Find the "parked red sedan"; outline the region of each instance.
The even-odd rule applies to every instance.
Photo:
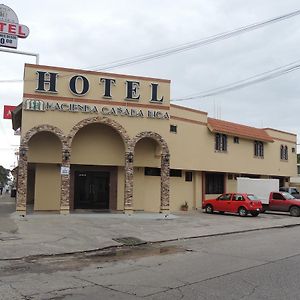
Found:
[[[203,201],[202,206],[206,213],[212,213],[215,211],[222,213],[226,212],[237,213],[242,217],[247,216],[248,213],[255,217],[258,216],[260,211],[262,211],[262,204],[260,200],[256,196],[252,194],[236,193],[226,193],[221,195],[215,199],[209,199]]]

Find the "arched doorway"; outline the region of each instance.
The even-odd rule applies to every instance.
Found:
[[[70,209],[109,210],[124,210],[124,158],[126,146],[126,139],[127,135],[124,129],[118,124],[112,120],[97,118],[82,121],[74,127],[69,136],[70,152],[70,157],[69,161],[70,167]]]
[[[16,210],[22,214],[26,214],[27,204],[34,210],[53,210],[59,211],[61,204],[61,189],[60,166],[62,159],[62,150],[63,146],[66,142],[65,136],[61,130],[51,125],[43,125],[30,129],[24,136],[21,141],[19,153],[17,200]]]
[[[159,144],[156,140],[146,137],[141,139],[136,143],[134,153],[134,180],[133,187],[134,185],[133,193],[134,203],[133,201],[134,210],[140,210],[148,212],[158,212],[160,209],[160,174],[161,148]]]
[[[159,134],[152,132],[141,132],[132,139],[131,146],[131,150],[134,154],[133,171],[133,209],[154,212],[159,212],[169,211],[169,183],[170,161],[170,156],[167,144],[163,138]]]

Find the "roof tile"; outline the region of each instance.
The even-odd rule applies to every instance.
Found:
[[[244,125],[234,123],[226,121],[210,118],[208,118],[208,125],[209,129],[213,132],[217,132],[240,137],[247,139],[263,141],[268,142],[272,142],[274,141],[268,134],[264,129],[261,129]]]

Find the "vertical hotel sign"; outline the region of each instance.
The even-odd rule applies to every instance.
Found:
[[[27,26],[20,24],[19,23],[18,18],[16,14],[12,9],[5,5],[1,4],[0,5],[0,47],[17,48],[18,38],[26,38],[29,34],[29,30]]]

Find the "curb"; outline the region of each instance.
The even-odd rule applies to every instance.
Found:
[[[196,236],[185,237],[181,237],[172,239],[168,239],[153,241],[146,241],[139,244],[130,246],[123,244],[103,247],[97,248],[78,251],[73,251],[60,253],[46,254],[37,254],[24,256],[20,257],[6,258],[0,258],[0,261],[13,261],[31,259],[43,258],[50,257],[59,257],[71,255],[90,253],[109,250],[111,249],[124,248],[126,247],[135,248],[139,247],[143,245],[148,245],[162,243],[173,242],[183,240],[188,240],[204,238],[219,236],[223,236],[242,233],[258,231],[269,230],[281,228],[289,228],[296,227],[300,226],[300,222],[295,224],[281,225],[277,225],[269,227],[250,229],[233,231],[208,234]]]

